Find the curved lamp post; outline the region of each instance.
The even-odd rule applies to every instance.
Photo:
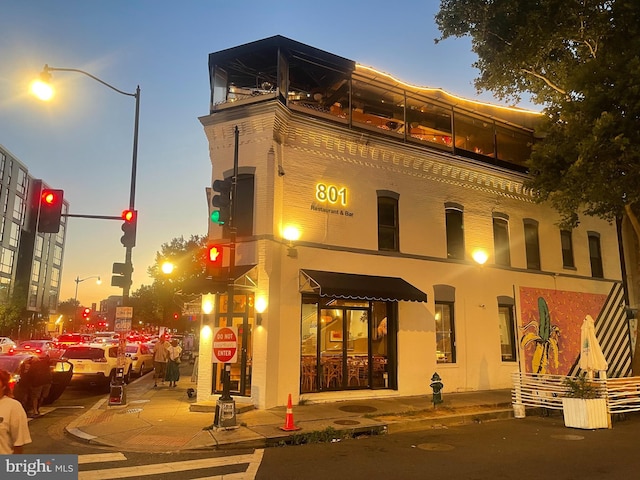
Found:
[[[102,282],[100,276],[95,275],[87,277],[81,279],[78,275],[74,280],[75,284],[76,282],[74,301],[74,305],[76,309],[75,311],[74,320],[74,324],[76,323],[77,319],[77,303],[78,289],[79,283],[83,282],[90,279],[95,278],[97,279],[96,282],[99,286]]]
[[[53,89],[50,83],[52,71],[70,72],[74,72],[82,74],[98,82],[116,92],[123,95],[130,96],[135,98],[135,117],[134,122],[133,147],[129,206],[129,210],[135,210],[135,198],[137,163],[138,138],[139,124],[140,96],[140,87],[137,86],[135,93],[129,93],[121,90],[93,75],[80,69],[50,67],[46,63],[40,75],[40,79],[34,82],[31,87],[32,92],[39,98],[46,101],[51,99],[53,95]],[[129,268],[132,272],[132,247],[126,246],[125,263]],[[123,286],[123,305],[127,305],[129,296],[130,286],[128,283]]]
[[[52,71],[73,72],[82,74],[98,82],[116,92],[123,95],[135,97],[135,114],[133,140],[133,147],[129,205],[129,210],[135,211],[135,197],[137,162],[139,119],[140,97],[140,86],[137,86],[135,93],[128,93],[117,88],[89,73],[79,69],[49,67],[46,63],[40,76],[40,82],[32,83],[32,92],[44,100],[52,98],[53,90],[49,84]],[[108,404],[126,404],[126,398],[124,384],[124,373],[126,340],[125,335],[121,335],[118,347],[116,370],[116,378],[112,386],[112,392]],[[126,250],[124,266],[127,273],[124,282],[120,285],[123,289],[122,298],[122,306],[128,306],[129,298],[131,273],[133,269],[132,260],[132,251],[133,245],[125,245]],[[114,385],[120,393],[114,396]],[[116,265],[114,263],[114,274]]]

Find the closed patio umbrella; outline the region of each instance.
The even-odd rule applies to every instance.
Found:
[[[579,364],[580,369],[586,372],[589,378],[593,378],[593,371],[604,371],[606,377],[606,372],[608,368],[608,364],[600,345],[596,336],[594,321],[590,315],[586,315],[581,328],[581,350]]]

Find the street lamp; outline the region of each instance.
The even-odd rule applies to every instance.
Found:
[[[140,87],[137,86],[135,93],[129,93],[121,90],[115,87],[95,76],[85,71],[78,69],[49,67],[46,63],[40,75],[40,79],[32,83],[31,90],[38,98],[45,101],[50,100],[53,96],[53,89],[50,83],[52,71],[73,72],[79,73],[89,77],[116,92],[123,95],[134,97],[136,102],[135,107],[135,116],[134,123],[133,146],[129,206],[129,210],[135,211],[135,196],[137,164],[138,137],[139,125],[140,93]],[[133,246],[126,246],[125,263],[131,273],[132,270],[132,250]],[[123,286],[123,292],[122,299],[125,306],[128,304],[130,284],[126,281]]]
[[[89,73],[79,69],[49,67],[46,63],[40,76],[40,88],[32,84],[32,91],[42,99],[47,100],[51,98],[53,94],[52,87],[43,88],[43,84],[49,84],[52,71],[73,72],[83,74],[120,94],[135,97],[135,109],[131,174],[129,206],[130,211],[135,212],[135,197],[137,162],[140,98],[140,86],[137,86],[135,93],[128,93],[117,88]],[[116,370],[116,380],[111,386],[111,393],[108,404],[126,404],[126,397],[124,387],[124,374],[126,339],[125,332],[121,332],[118,347]],[[135,243],[135,234],[132,241],[127,241],[125,245],[125,259],[123,271],[127,272],[124,280],[119,286],[123,288],[122,299],[123,306],[128,306],[131,281],[131,274],[133,270],[132,259],[132,250]]]

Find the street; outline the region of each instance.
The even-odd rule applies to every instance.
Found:
[[[640,459],[637,453],[637,440],[640,433],[640,416],[628,416],[625,421],[615,423],[613,429],[589,431],[564,428],[562,416],[556,412],[552,417],[530,417],[409,433],[373,437],[334,443],[267,449],[256,479],[265,480],[348,478],[352,480],[391,479],[498,479],[601,479],[636,478],[640,465]]]
[[[553,412],[551,417],[531,416],[526,418],[487,422],[455,427],[361,438],[328,443],[258,449],[239,449],[157,453],[131,452],[123,449],[95,446],[76,439],[64,431],[65,426],[103,397],[104,393],[71,386],[46,414],[29,422],[33,441],[26,453],[74,453],[79,455],[79,478],[149,478],[186,480],[200,478],[249,479],[268,480],[346,478],[355,479],[421,479],[434,476],[446,479],[505,479],[550,478],[557,479],[634,478],[640,467],[640,459],[635,452],[640,430],[640,415],[628,415],[626,419],[613,422],[613,428],[591,431],[565,428],[560,412]]]

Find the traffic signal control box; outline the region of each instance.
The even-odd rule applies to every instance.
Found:
[[[117,263],[113,263],[112,273],[117,274],[112,276],[111,283],[112,286],[124,288],[132,284],[132,273],[133,269],[131,265],[126,263],[119,263],[115,262]]]

